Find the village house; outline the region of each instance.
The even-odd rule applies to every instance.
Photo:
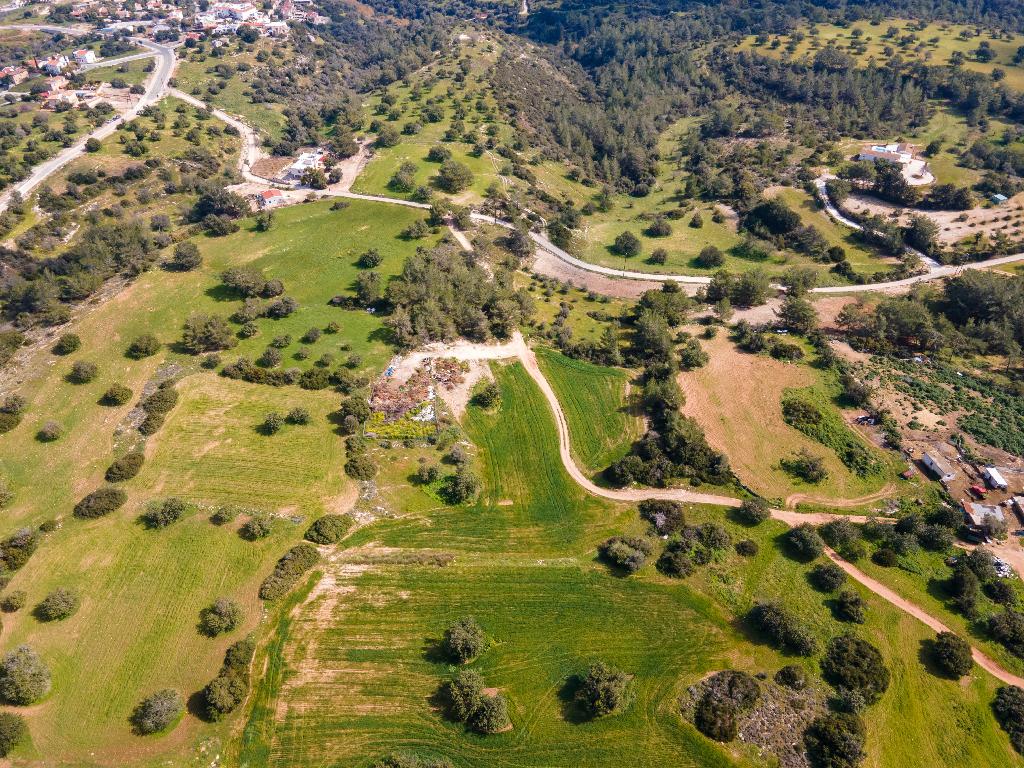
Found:
[[[905,143],[893,143],[885,145],[872,145],[864,149],[858,154],[856,159],[873,162],[886,161],[902,165],[908,165],[913,159],[915,147]]]
[[[267,189],[258,194],[258,202],[261,209],[266,209],[275,207],[285,202],[285,198],[282,192],[276,189]]]
[[[315,169],[321,167],[325,151],[321,149],[301,153],[298,157],[285,171],[285,178],[293,180],[300,180],[307,170]]]
[[[946,459],[939,454],[935,453],[925,452],[922,458],[923,464],[943,482],[949,482],[956,478],[956,473]]]
[[[80,65],[94,63],[98,60],[95,51],[88,49],[80,49],[73,52],[75,62]]]
[[[41,60],[37,59],[33,60],[34,66],[39,70],[47,74],[56,75],[60,75],[65,68],[69,66],[69,59],[60,53]]]
[[[1004,510],[999,506],[962,501],[961,503],[967,528],[970,534],[974,537],[986,540],[990,535],[990,531],[994,528],[1005,528],[1007,522]]]
[[[25,81],[29,76],[28,68],[17,66],[7,66],[0,70],[0,79],[13,86]]]
[[[982,475],[989,487],[996,490],[1007,491],[1009,487],[1008,483],[996,467],[990,466],[982,469]]]

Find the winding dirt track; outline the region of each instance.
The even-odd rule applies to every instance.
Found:
[[[636,502],[649,498],[669,499],[681,502],[736,507],[742,503],[737,498],[701,493],[683,488],[661,489],[608,489],[597,486],[579,469],[571,455],[568,423],[557,396],[540,369],[534,353],[520,333],[516,332],[511,341],[500,345],[476,344],[463,341],[448,345],[436,344],[414,354],[417,359],[434,356],[452,357],[462,360],[487,360],[518,359],[548,401],[557,426],[560,458],[566,471],[577,484],[592,495],[620,502]],[[829,547],[824,552],[849,575],[874,594],[923,623],[936,632],[951,631],[946,625],[916,605],[846,561]],[[820,524],[839,518],[862,524],[869,519],[863,516],[772,510],[772,517],[791,526],[807,523]],[[1024,688],[1024,678],[1006,670],[990,657],[972,645],[972,656],[977,665],[1002,682]]]

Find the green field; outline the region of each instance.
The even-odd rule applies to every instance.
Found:
[[[113,66],[95,68],[88,71],[85,76],[86,82],[91,83],[109,82],[119,79],[125,81],[128,85],[144,84],[149,77],[153,66],[153,59],[140,59]]]
[[[553,424],[543,399],[518,364],[496,370],[506,406],[492,415],[471,409],[465,426],[480,452],[487,489],[479,503],[468,507],[434,508],[417,499],[352,538],[302,609],[278,626],[284,637],[268,648],[272,678],[257,692],[260,705],[246,725],[240,761],[249,766],[319,766],[327,754],[344,765],[362,765],[394,749],[448,757],[457,766],[547,766],[562,763],[569,753],[575,765],[722,766],[764,764],[754,749],[737,742],[724,748],[702,737],[677,714],[677,696],[709,671],[727,667],[770,672],[792,661],[746,635],[734,620],[760,596],[784,600],[820,638],[843,630],[805,580],[805,569],[782,555],[774,539],[784,528],[772,523],[751,531],[725,523],[734,536],[752,536],[761,546],[760,554],[748,562],[731,553],[682,583],[662,578],[649,565],[629,580],[615,577],[594,558],[594,546],[611,532],[640,529],[634,510],[586,498],[567,478],[558,461]],[[980,672],[963,685],[931,677],[918,658],[921,642],[931,634],[909,617],[867,594],[869,620],[859,631],[878,644],[893,672],[892,688],[868,713],[870,766],[1004,764],[1016,761],[987,708],[996,683]],[[472,666],[509,699],[512,731],[480,738],[445,720],[431,701],[449,668],[432,650],[446,624],[466,614],[478,618],[492,644]],[[565,717],[562,695],[567,678],[598,657],[633,674],[631,702],[623,713],[580,725]],[[691,508],[689,520],[724,520],[720,510]],[[435,564],[438,553],[454,557],[446,567]],[[410,489],[394,499],[423,495]]]
[[[627,453],[632,442],[640,436],[642,429],[640,419],[631,413],[627,398],[630,377],[624,372],[571,359],[544,347],[539,347],[536,352],[541,369],[555,391],[566,415],[571,435],[571,449],[581,467],[593,473],[600,471]]]

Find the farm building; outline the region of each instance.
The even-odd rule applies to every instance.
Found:
[[[998,193],[993,195],[989,198],[991,202],[996,205],[1002,205],[1008,201],[1008,197],[1003,194]]]
[[[268,189],[260,193],[258,197],[258,201],[261,208],[265,209],[274,207],[285,202],[284,194],[279,190],[275,189]]]
[[[323,150],[317,149],[317,150],[301,153],[297,159],[286,169],[285,178],[299,180],[306,171],[312,169],[320,168],[325,154]]]
[[[926,467],[932,472],[943,482],[951,482],[956,476],[956,472],[942,455],[925,452],[922,460]]]
[[[990,505],[963,501],[962,505],[966,525],[971,535],[986,540],[989,536],[992,524],[1005,528],[1007,522],[1004,510],[996,505]]]
[[[987,483],[991,488],[1003,491],[1008,490],[1008,484],[996,467],[986,467],[982,469],[982,475]]]
[[[885,145],[872,145],[862,150],[857,156],[857,160],[864,160],[872,162],[886,161],[902,165],[909,164],[913,158],[913,147],[903,143],[893,143]]]

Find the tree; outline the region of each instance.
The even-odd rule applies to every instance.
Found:
[[[0,700],[11,705],[29,705],[39,700],[49,692],[51,685],[50,671],[34,650],[29,645],[22,645],[4,655],[0,661]]]
[[[501,391],[496,382],[488,382],[473,395],[473,403],[481,407],[488,409],[493,407],[499,403],[501,398]]]
[[[721,250],[713,245],[708,245],[703,248],[698,255],[695,260],[696,265],[703,269],[712,269],[720,267],[725,263],[725,257]]]
[[[624,257],[634,257],[640,254],[641,250],[641,243],[638,237],[631,232],[625,231],[616,237],[613,246],[613,250],[618,254]]]
[[[79,609],[81,600],[77,591],[63,587],[59,587],[48,594],[36,607],[34,613],[39,620],[47,622],[63,620],[72,616]]]
[[[931,218],[918,214],[910,216],[910,222],[905,231],[905,240],[907,244],[929,256],[935,255],[940,249],[938,241],[939,227]]]
[[[1017,686],[1003,686],[998,689],[992,707],[996,718],[1003,730],[1007,732],[1014,747],[1018,752],[1024,754],[1024,689]]]
[[[484,681],[478,672],[468,669],[458,670],[446,686],[452,717],[459,722],[466,722],[479,706],[483,696]]]
[[[0,757],[7,757],[13,749],[23,742],[28,737],[28,729],[23,717],[18,714],[10,712],[0,712]]]
[[[200,313],[194,313],[186,321],[183,328],[182,347],[191,354],[196,354],[227,349],[235,345],[235,340],[230,328],[224,318],[219,316]]]
[[[310,525],[304,535],[305,539],[316,544],[327,545],[336,543],[346,534],[351,527],[351,519],[344,515],[329,514],[320,517]]]
[[[865,619],[866,603],[857,593],[849,590],[845,590],[838,595],[836,602],[836,609],[837,617],[841,620],[860,624],[864,623]]]
[[[239,534],[245,539],[251,541],[256,541],[265,538],[270,535],[272,529],[271,522],[268,516],[264,514],[256,514],[249,517],[239,529]]]
[[[746,673],[730,670],[714,674],[706,681],[703,693],[697,703],[694,713],[694,724],[704,735],[721,742],[731,742],[737,735],[740,716],[752,708],[760,696],[760,688],[755,679]]]
[[[60,355],[66,355],[71,354],[76,351],[81,347],[81,339],[77,334],[71,333],[65,333],[59,337],[53,348],[54,353]]]
[[[396,128],[389,124],[383,124],[378,132],[376,142],[377,146],[384,148],[396,146],[401,140],[400,134]]]
[[[94,153],[99,151],[102,147],[101,143],[97,138],[91,137],[87,139],[85,145],[85,149],[87,152]]]
[[[151,503],[141,517],[148,528],[158,529],[167,527],[181,519],[187,509],[186,502],[176,497],[170,497],[162,501]]]
[[[814,567],[810,573],[810,578],[813,585],[822,592],[832,592],[840,588],[846,582],[846,573],[835,563],[829,562],[819,564]]]
[[[160,350],[161,345],[158,339],[152,334],[142,334],[133,340],[126,350],[126,356],[136,360],[145,358],[151,356]]]
[[[653,550],[650,542],[643,538],[615,536],[604,542],[599,548],[600,555],[605,561],[629,574],[634,573],[640,569]]]
[[[781,466],[789,473],[809,483],[819,483],[828,478],[828,472],[821,457],[813,455],[806,448],[802,448],[791,457],[780,462]]]
[[[470,186],[474,179],[472,171],[465,165],[457,161],[450,159],[442,163],[437,175],[438,186],[445,191],[454,194],[462,191]]]
[[[320,190],[325,189],[328,185],[328,179],[323,169],[318,167],[305,169],[300,179],[301,184],[310,188]]]
[[[442,649],[447,657],[460,664],[470,661],[482,652],[485,642],[484,634],[482,629],[473,617],[466,617],[453,623],[445,630],[442,641]]]
[[[201,632],[211,638],[234,630],[241,624],[244,618],[241,606],[236,602],[224,597],[219,597],[212,604],[201,611],[199,625]]]
[[[798,559],[807,562],[814,560],[824,552],[824,541],[812,525],[805,523],[791,529],[785,536],[785,541],[790,552]]]
[[[829,645],[821,664],[824,677],[837,688],[855,691],[863,695],[866,703],[871,704],[875,703],[887,689],[890,681],[890,674],[878,649],[866,640],[848,634],[834,638]]]
[[[5,594],[0,604],[0,608],[6,613],[13,613],[23,608],[27,600],[27,593],[23,590],[13,590]]]
[[[805,335],[817,327],[818,320],[816,311],[812,303],[805,298],[789,294],[784,300],[778,312],[779,324],[783,327],[794,333]]]
[[[659,535],[669,535],[678,531],[685,526],[685,518],[683,508],[679,502],[665,499],[645,499],[638,504],[639,515],[652,524]]]
[[[160,732],[166,729],[179,718],[183,711],[183,703],[180,694],[172,689],[165,689],[156,692],[145,699],[137,705],[131,716],[131,720],[136,732],[141,735],[145,735]]]
[[[103,516],[121,507],[127,500],[127,494],[119,488],[107,486],[90,493],[77,503],[74,509],[74,516],[81,518],[95,518]]]
[[[866,727],[862,719],[854,714],[829,712],[815,719],[804,734],[804,742],[813,768],[854,768],[861,763],[866,755],[863,749],[866,737]]]
[[[736,511],[736,517],[745,525],[752,526],[756,526],[768,520],[771,516],[771,512],[767,502],[760,498],[745,499]]]
[[[95,379],[98,373],[98,368],[95,363],[84,361],[76,361],[73,365],[67,377],[68,381],[75,384],[85,384],[90,382]]]
[[[482,734],[490,734],[497,733],[506,729],[511,725],[507,710],[507,704],[503,695],[497,693],[491,696],[483,695],[477,706],[468,719],[467,724],[475,731]]]
[[[100,400],[101,404],[108,406],[120,406],[125,404],[130,401],[133,396],[132,390],[122,384],[117,383],[110,386],[103,395]]]
[[[175,246],[172,259],[170,263],[171,268],[178,271],[190,271],[199,267],[202,263],[202,257],[197,245],[190,241],[183,241]]]
[[[973,665],[972,649],[968,642],[952,632],[945,631],[937,634],[932,646],[932,658],[940,670],[947,676],[954,679],[958,679],[970,673]]]
[[[603,662],[599,661],[590,665],[581,679],[575,697],[576,704],[591,718],[608,715],[625,705],[629,678],[625,673],[611,667]]]

